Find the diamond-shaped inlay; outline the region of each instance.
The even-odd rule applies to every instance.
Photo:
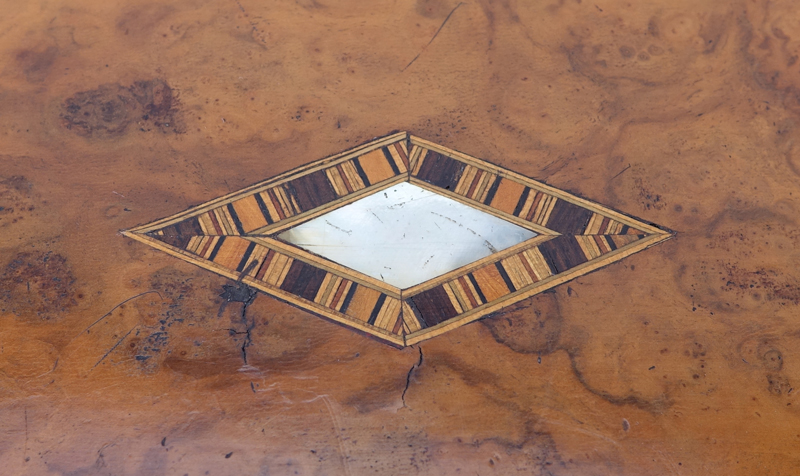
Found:
[[[125,231],[125,235],[224,276],[235,279],[306,310],[398,346],[411,345],[486,316],[509,305],[621,259],[671,237],[670,232],[492,164],[401,132],[373,141],[337,155],[323,159],[169,217]]]
[[[363,198],[283,232],[278,238],[402,289],[418,284],[534,237],[536,233],[500,218],[412,184],[404,182]]]

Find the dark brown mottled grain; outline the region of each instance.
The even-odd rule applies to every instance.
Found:
[[[319,0],[143,3],[78,0],[45,3],[7,2],[0,18],[0,357],[0,457],[4,474],[302,474],[765,475],[794,474],[800,466],[800,382],[798,177],[800,173],[800,12],[793,1],[474,1],[421,0],[364,2]],[[117,231],[165,216],[394,130],[405,130],[677,231],[675,239],[413,348],[397,350],[269,298],[223,304],[222,285],[234,283],[123,239]],[[302,201],[312,201],[316,181],[295,190]]]

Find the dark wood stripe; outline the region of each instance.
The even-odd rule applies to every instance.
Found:
[[[614,241],[609,235],[606,235],[605,237],[609,247],[610,247],[611,251],[613,251],[617,249],[616,243]]]
[[[353,282],[346,296],[345,297],[340,310],[341,313],[346,313],[349,306],[355,293],[356,289],[358,285],[357,283]]]
[[[601,220],[601,225],[598,231],[598,234],[605,234],[610,222],[610,220],[608,217],[604,217],[602,221]]]
[[[483,203],[487,205],[490,205],[499,187],[500,183],[503,179],[502,177],[496,176],[496,179],[489,190],[487,194],[486,198]]]
[[[562,234],[581,234],[586,228],[590,219],[593,214],[590,210],[563,200],[558,199],[545,226],[552,230]]]
[[[518,255],[518,256],[522,264],[530,278],[536,283],[539,279],[529,263],[526,257],[522,254]]]
[[[295,283],[298,279],[306,264],[299,260],[295,260],[291,263],[290,268],[285,277],[283,281],[280,285],[280,289],[293,293],[292,289]]]
[[[477,293],[480,300],[480,304],[483,304],[487,302],[487,300],[482,291],[475,278],[472,273],[468,273],[467,276],[474,288]]]
[[[486,172],[481,169],[478,169],[468,190],[465,196],[470,198],[474,198],[473,195],[481,179],[486,173]]]
[[[394,146],[401,158],[407,170],[409,168],[409,164],[407,155],[398,141]]]
[[[528,198],[529,194],[531,190],[529,187],[525,187],[525,188],[514,210],[513,215],[519,216]]]
[[[403,321],[402,316],[398,315],[398,316],[393,327],[391,331],[394,334],[399,334],[399,333],[402,328]]]
[[[148,233],[148,235],[165,243],[181,249],[186,249],[192,237],[204,235],[198,219],[193,217],[173,225],[168,226],[160,230],[163,234],[152,233]]]
[[[395,163],[393,158],[390,152],[387,147],[386,147],[381,148],[381,149],[386,159],[393,171],[394,175],[399,175],[400,173],[399,169]]]
[[[268,224],[273,224],[274,222],[264,201],[259,192],[253,195],[255,199],[263,216]]]
[[[207,212],[208,215],[212,222],[212,224],[217,234],[221,235],[226,234],[224,230],[217,219],[216,215],[212,209],[211,211]]]
[[[414,315],[413,317],[419,325],[422,330],[428,327],[426,323],[422,317],[419,310],[416,305],[412,299],[408,299],[404,301],[412,311]]]
[[[597,245],[600,250],[601,254],[603,254],[607,253],[611,251],[602,236],[598,235],[590,235],[592,236],[594,241]]]
[[[341,164],[340,164],[336,166],[336,170],[338,171],[340,177],[346,188],[348,192],[348,193],[352,193],[354,190],[353,186],[350,182]]]
[[[239,264],[236,269],[236,271],[241,273],[245,268],[249,259],[255,248],[256,243],[250,242]]]
[[[466,281],[462,275],[458,280],[462,287],[466,296],[470,302],[472,308],[476,308],[479,304],[476,299],[473,295]]]
[[[199,256],[204,257],[213,240],[213,238],[209,237],[205,237],[203,238],[205,242],[203,245],[203,248],[197,253]]]
[[[510,292],[514,292],[517,290],[501,263],[499,261],[494,264],[497,269]]]
[[[544,197],[543,193],[537,191],[533,201],[530,209],[527,214],[525,218],[526,220],[531,221],[536,214],[536,210],[540,202]]]
[[[256,274],[256,279],[262,280],[270,264],[276,253],[275,251],[269,250],[262,263],[261,266]]]
[[[564,272],[587,261],[588,260],[574,235],[560,235],[538,246],[538,247],[554,275]]]
[[[381,294],[378,299],[372,311],[367,323],[371,325],[374,325],[384,303],[386,298],[386,294]]]
[[[358,158],[356,158],[352,161],[357,172],[362,181],[367,187],[371,185],[371,184],[369,180],[360,163]]]
[[[629,228],[627,225],[623,225],[623,226],[620,232],[618,233],[621,235],[626,235],[629,229]]]
[[[458,315],[458,313],[451,302],[449,296],[442,286],[439,286],[418,294],[410,298],[414,303],[427,327],[433,326],[454,317]]]
[[[281,220],[286,218],[285,213],[281,206],[280,202],[277,197],[273,189],[267,189],[267,193],[271,201],[279,216],[280,221]]]
[[[294,260],[283,282],[280,287],[283,290],[308,300],[313,301],[322,283],[327,272],[323,270],[298,260]]]
[[[417,177],[424,181],[447,190],[454,190],[467,164],[462,163],[451,158],[435,152],[429,151],[425,160],[421,166]]]
[[[235,210],[232,203],[227,205],[227,209],[230,214],[233,221],[236,229],[240,235],[244,235],[244,230],[241,222]]]
[[[333,298],[330,303],[329,307],[334,309],[338,303],[349,281],[343,278],[342,280],[337,288]]]
[[[213,261],[222,245],[225,239],[225,236],[220,236],[209,257],[209,261]]]
[[[336,199],[337,195],[324,170],[320,170],[310,174],[288,182],[288,189],[295,199],[297,204],[300,208],[299,212],[307,211],[332,201]]]

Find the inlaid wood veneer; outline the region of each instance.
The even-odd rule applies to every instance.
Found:
[[[402,132],[368,142],[343,153],[314,162],[169,217],[123,231],[128,236],[174,256],[250,286],[310,312],[399,347],[411,345],[480,319],[516,302],[600,268],[672,237],[669,231],[479,159]],[[530,238],[402,290],[364,271],[355,270],[279,238],[281,233],[405,181],[525,229]]]

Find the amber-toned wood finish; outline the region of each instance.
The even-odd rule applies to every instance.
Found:
[[[321,159],[287,173],[168,217],[123,231],[123,235],[311,312],[399,347],[416,344],[502,310],[511,305],[617,261],[673,237],[673,233],[489,163],[401,132],[364,144],[330,158]],[[386,189],[402,179],[538,233],[535,237],[403,290],[280,240],[277,233]],[[348,165],[352,171],[351,175],[338,173]],[[355,224],[349,233],[360,233]]]
[[[800,11],[792,1],[421,1],[113,2],[75,0],[68,2],[2,2],[0,33],[0,473],[13,475],[394,474],[457,475],[777,475],[796,474],[800,465],[800,380],[798,238]],[[494,315],[401,350],[239,285],[118,233],[177,213],[397,130],[479,158],[561,190],[674,230],[675,238],[516,304]],[[549,202],[508,182],[496,209],[535,224],[548,219]],[[338,199],[363,191],[354,164],[321,171],[333,184],[326,196]],[[318,302],[337,307],[352,285],[305,269],[308,280],[321,280]],[[452,194],[487,199],[489,179],[466,167]],[[244,228],[270,226],[254,197],[232,205]],[[439,289],[463,310],[473,305],[471,282],[455,277]],[[502,268],[520,285],[536,273],[537,256],[513,257]],[[275,189],[264,207],[289,221],[307,211]],[[600,253],[610,242],[575,237],[581,253]],[[217,251],[229,260],[252,242],[238,237]],[[214,216],[218,226],[236,226],[227,208]],[[611,224],[589,217],[587,237]],[[363,288],[360,303],[379,299]],[[409,149],[409,170],[418,165]]]

